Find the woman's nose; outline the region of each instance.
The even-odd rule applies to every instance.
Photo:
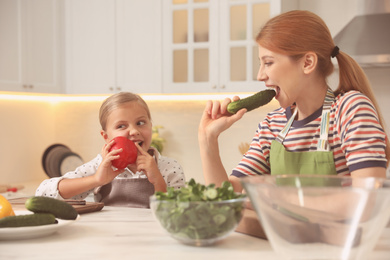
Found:
[[[257,80],[260,81],[265,81],[267,78],[266,73],[265,75],[264,70],[260,65],[259,71],[258,69]]]

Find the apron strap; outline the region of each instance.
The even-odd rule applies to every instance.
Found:
[[[317,151],[329,151],[330,147],[328,141],[329,124],[330,118],[330,113],[331,107],[335,97],[333,92],[328,86],[327,94],[326,94],[323,106],[321,121],[320,128],[320,139],[317,144]],[[282,144],[295,118],[297,114],[297,109],[295,109],[294,113],[288,121],[284,128],[281,130],[275,140]]]
[[[317,144],[317,151],[330,151],[330,146],[328,141],[329,125],[330,117],[330,113],[331,107],[335,97],[333,91],[329,88],[328,88],[326,96],[324,102],[322,113],[320,128],[320,139]]]
[[[295,109],[294,113],[288,121],[284,128],[281,130],[276,138],[276,140],[282,144],[291,126],[293,122],[295,117],[296,117],[297,113],[297,111],[299,110]]]

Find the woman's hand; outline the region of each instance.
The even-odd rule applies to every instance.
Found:
[[[139,153],[138,154],[136,163],[137,167],[137,171],[143,171],[146,175],[149,181],[149,182],[153,184],[155,188],[155,191],[161,191],[165,192],[166,190],[166,184],[159,170],[156,162],[153,156],[150,155],[147,151],[143,150],[141,146],[140,147],[138,143],[135,143]]]
[[[103,158],[101,163],[99,166],[97,171],[94,176],[96,180],[96,182],[100,185],[96,185],[99,186],[104,185],[111,182],[115,177],[124,171],[125,170],[121,169],[113,170],[112,165],[112,161],[119,158],[118,152],[119,154],[122,150],[123,149],[118,149],[110,151],[111,147],[114,145],[115,141],[111,140],[110,142],[104,145],[102,149],[101,154]]]
[[[227,98],[221,103],[218,101],[208,101],[202,115],[198,130],[198,137],[203,173],[207,185],[213,183],[220,187],[222,182],[228,180],[227,174],[222,163],[219,153],[218,136],[224,131],[229,128],[232,124],[241,119],[247,109],[242,109],[233,115],[227,112],[227,105],[233,101],[229,98]],[[234,101],[239,100],[239,97],[234,97],[233,100]],[[235,187],[233,183],[235,190],[241,187]]]
[[[213,137],[217,138],[220,134],[231,126],[235,122],[242,118],[246,111],[246,109],[242,109],[233,115],[227,112],[227,105],[233,101],[239,100],[239,97],[235,96],[232,101],[230,98],[223,99],[222,103],[219,101],[208,101],[205,108],[200,122],[199,129],[199,134],[204,135],[208,138]]]

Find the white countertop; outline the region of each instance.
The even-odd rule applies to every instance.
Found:
[[[257,259],[272,260],[281,259],[272,249],[268,241],[235,232],[225,239],[212,246],[206,247],[195,247],[182,244],[167,235],[154,218],[150,209],[141,209],[121,207],[111,207],[105,206],[102,211],[84,214],[75,222],[51,235],[32,239],[8,241],[0,241],[0,259],[37,259],[41,260],[48,259],[116,259],[184,259],[188,260],[193,259]],[[374,251],[370,256],[370,260],[390,260],[390,228],[387,227]]]
[[[263,259],[272,260],[280,259],[272,250],[267,241],[238,233],[234,233],[229,237],[213,246],[205,247],[195,247],[182,244],[167,235],[154,218],[150,209],[140,209],[120,207],[106,207],[100,212],[82,214],[79,220],[49,236],[25,240],[5,241],[0,241],[0,259],[106,259],[180,259],[184,258],[189,259],[235,259],[245,257],[251,259]]]
[[[268,241],[239,233],[234,232],[225,239],[209,247],[197,247],[182,244],[169,236],[154,218],[150,209],[140,209],[124,207],[111,207],[105,206],[102,211],[82,214],[78,220],[48,236],[24,240],[0,241],[0,260],[9,260],[26,259],[30,260],[61,259],[91,259],[95,260],[124,259],[157,259],[161,260],[168,259],[202,260],[213,259],[245,259],[282,260],[272,249]],[[390,260],[390,226],[384,231],[374,250],[370,255],[369,260]],[[37,184],[28,183],[24,189],[15,193],[1,193],[7,198],[30,196],[34,194]]]

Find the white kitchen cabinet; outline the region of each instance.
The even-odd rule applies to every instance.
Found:
[[[6,91],[60,93],[61,89],[59,81],[59,62],[60,58],[59,51],[59,21],[60,9],[57,0],[0,0],[0,35],[1,39],[0,44],[0,91]]]
[[[65,22],[66,56],[65,65],[66,71],[65,82],[67,93],[76,94],[85,94],[108,93],[123,91],[129,91],[139,93],[160,93],[162,84],[161,79],[161,1],[149,0],[65,0]]]
[[[163,1],[163,60],[165,65],[163,71],[163,91],[167,93],[184,92],[229,92],[258,91],[265,86],[256,80],[258,67],[258,55],[257,46],[254,39],[262,24],[281,11],[281,0],[173,0],[171,1]]]

